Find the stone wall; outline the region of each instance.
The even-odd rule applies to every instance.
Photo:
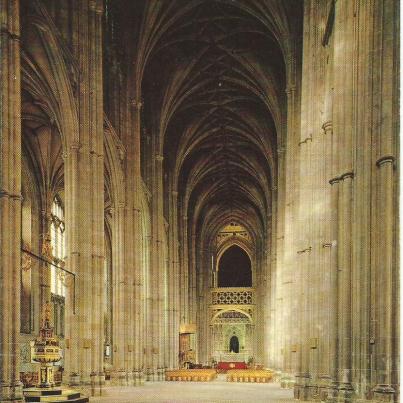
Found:
[[[285,377],[295,373],[295,396],[302,400],[314,399],[396,399],[398,360],[397,350],[398,324],[397,283],[398,279],[397,246],[397,142],[398,130],[397,99],[398,69],[396,59],[398,44],[397,4],[393,1],[305,1],[300,132],[288,131],[286,182],[291,184],[282,208],[285,213],[283,257],[277,265],[277,329],[281,338],[281,357],[276,356],[275,365],[283,370]]]

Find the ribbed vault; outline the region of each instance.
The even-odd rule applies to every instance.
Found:
[[[246,225],[255,241],[266,233],[271,203],[271,189],[275,186],[277,149],[286,119],[286,103],[287,59],[290,52],[290,28],[287,19],[290,13],[299,13],[297,4],[269,1],[217,1],[167,2],[145,2],[141,27],[138,33],[137,59],[140,70],[146,72],[137,86],[145,101],[142,114],[143,140],[143,150],[150,160],[154,153],[164,155],[165,189],[166,201],[171,190],[178,190],[180,206],[179,217],[188,217],[188,232],[212,242],[221,226],[227,221],[235,218]],[[143,175],[147,182],[147,165],[143,163]]]

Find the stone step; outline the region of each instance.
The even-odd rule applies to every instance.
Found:
[[[63,389],[59,388],[55,389],[47,389],[33,388],[24,390],[25,402],[45,402],[49,403],[70,402],[83,403],[89,401],[89,398],[85,396],[82,396],[80,392],[70,389]]]
[[[76,403],[85,403],[89,402],[89,399],[90,398],[81,396],[81,397],[76,398],[74,399],[64,400],[60,399],[48,400],[40,400],[40,402],[55,403],[71,402]]]

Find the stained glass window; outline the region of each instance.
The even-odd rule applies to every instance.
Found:
[[[51,237],[52,253],[55,263],[62,266],[64,265],[65,255],[65,233],[64,212],[62,204],[59,198],[56,196],[53,201],[51,213],[51,225],[50,229],[51,231],[50,235]],[[66,292],[65,281],[65,272],[53,266],[51,267],[51,292],[56,295],[62,296],[64,297]]]

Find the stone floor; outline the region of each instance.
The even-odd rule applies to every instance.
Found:
[[[90,402],[94,403],[99,402],[117,403],[148,402],[173,403],[179,402],[183,403],[188,402],[230,403],[234,402],[261,403],[267,403],[271,402],[276,403],[289,403],[294,402],[292,390],[282,390],[278,384],[232,383],[225,382],[225,380],[218,379],[211,382],[148,382],[142,387],[112,387],[106,388],[104,396],[91,398]]]

